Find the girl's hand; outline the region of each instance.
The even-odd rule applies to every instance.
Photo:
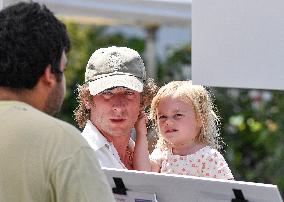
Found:
[[[136,135],[138,136],[145,135],[146,137],[147,133],[147,127],[146,125],[148,121],[147,117],[144,111],[140,112],[140,113],[138,117],[138,119],[135,124]]]

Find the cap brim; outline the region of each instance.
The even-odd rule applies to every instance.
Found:
[[[105,76],[101,78],[89,82],[89,90],[91,95],[96,95],[101,92],[102,92],[107,89],[115,87],[125,87],[133,90],[138,92],[142,92],[143,90],[143,83],[141,80],[134,76],[130,75],[125,75],[121,74],[119,75],[115,75]]]

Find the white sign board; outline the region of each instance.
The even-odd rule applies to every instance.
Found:
[[[229,180],[225,180],[179,175],[166,175],[158,173],[154,173],[138,171],[112,169],[108,168],[103,168],[109,183],[115,192],[120,191],[120,194],[125,196],[125,200],[119,198],[119,201],[125,201],[130,202],[127,198],[130,198],[135,192],[137,200],[133,199],[131,202],[142,201],[152,202],[156,201],[161,202],[228,202],[234,201],[243,202],[247,201],[252,202],[283,202],[276,185],[247,182]],[[128,190],[130,192],[129,197],[127,194]],[[153,199],[148,199],[152,196]]]
[[[193,83],[211,86],[224,87],[267,89],[284,90],[284,0],[193,0],[192,7],[192,77]]]

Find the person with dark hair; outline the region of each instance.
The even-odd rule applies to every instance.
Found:
[[[135,149],[134,142],[131,138],[131,134],[136,122],[146,107],[150,105],[152,97],[158,88],[152,79],[146,78],[146,73],[143,61],[139,54],[135,50],[125,47],[119,47],[113,46],[106,48],[101,48],[95,51],[90,58],[86,67],[85,78],[85,83],[78,87],[79,94],[78,97],[79,105],[75,111],[75,118],[80,127],[84,129],[82,133],[96,153],[101,166],[105,167],[123,169],[135,169]]]
[[[81,136],[79,130],[69,124],[51,116],[60,110],[64,98],[66,85],[64,72],[67,64],[66,54],[71,46],[65,25],[57,19],[47,7],[33,2],[27,3],[21,2],[5,8],[0,11],[0,140],[0,201],[22,201],[26,202],[47,201],[114,201],[113,195],[93,150]]]

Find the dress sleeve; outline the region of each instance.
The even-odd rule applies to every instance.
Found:
[[[50,177],[52,184],[54,193],[52,195],[57,199],[54,201],[60,201],[64,202],[73,201],[87,202],[92,201],[114,201],[113,195],[111,191],[110,187],[104,174],[100,167],[98,162],[95,157],[94,151],[90,148],[86,147],[83,147],[73,155],[67,158],[60,162],[52,172]]]
[[[202,172],[204,176],[204,177],[208,177],[222,179],[233,180],[234,178],[229,167],[224,158],[217,150],[213,150],[214,152],[210,153],[212,154],[208,156],[203,163],[202,168]]]
[[[155,162],[155,163],[159,165],[160,168],[161,166],[161,165],[163,158],[163,151],[162,153],[161,149],[155,148],[151,154],[150,156],[150,160]]]

